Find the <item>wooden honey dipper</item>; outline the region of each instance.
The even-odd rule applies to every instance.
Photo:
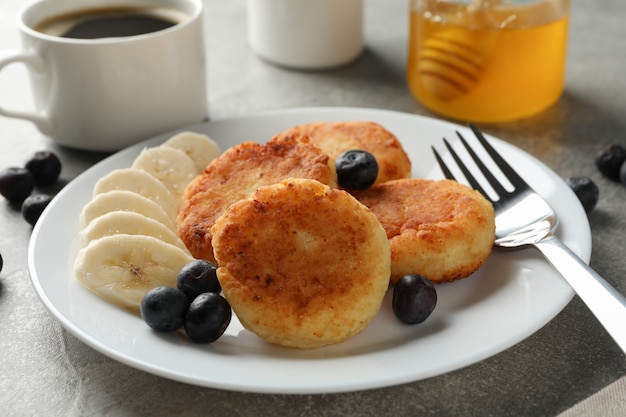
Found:
[[[424,86],[437,98],[447,101],[456,99],[466,94],[479,82],[482,72],[483,52],[468,39],[467,35],[468,31],[457,28],[449,28],[426,40],[421,50],[417,68]]]
[[[442,100],[449,101],[461,97],[471,91],[481,78],[483,70],[482,66],[486,53],[486,38],[478,32],[458,26],[450,26],[444,30],[437,32],[425,41],[421,49],[417,68],[423,84],[433,95]],[[463,11],[469,22],[476,18],[478,12],[490,9],[499,4],[499,0],[475,0]]]

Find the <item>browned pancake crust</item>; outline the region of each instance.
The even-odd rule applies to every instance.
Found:
[[[379,124],[371,121],[348,121],[344,122],[316,122],[294,126],[276,137],[284,135],[291,135],[297,138],[308,138],[311,143],[317,146],[328,155],[333,162],[344,151],[355,149],[365,150],[371,153],[376,159],[379,166],[379,173],[375,184],[383,183],[390,180],[411,177],[411,163],[399,140],[389,131]]]
[[[392,261],[391,283],[395,283],[402,275],[413,273],[422,274],[434,282],[452,281],[467,277],[477,270],[485,261],[491,252],[495,237],[495,222],[493,206],[480,193],[454,181],[448,180],[405,179],[393,181],[373,187],[366,191],[355,193],[356,198],[374,212],[384,227],[390,241]]]
[[[268,144],[260,144],[249,142],[230,148],[217,158],[197,177],[187,186],[178,218],[180,236],[194,257],[211,261],[215,261],[213,253],[211,228],[218,217],[232,204],[247,197],[259,187],[276,183],[286,178],[310,178],[332,186],[336,186],[336,175],[332,164],[327,155],[323,154],[317,147],[288,136],[283,137]]]
[[[374,215],[347,192],[331,188],[313,180],[289,179],[274,185],[260,188],[249,198],[232,205],[217,221],[212,229],[214,250],[219,266],[217,273],[224,293],[243,326],[268,342],[290,347],[313,348],[343,341],[363,330],[379,310],[389,283],[390,263],[389,244],[383,229]]]

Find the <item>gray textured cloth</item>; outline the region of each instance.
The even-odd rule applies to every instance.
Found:
[[[5,263],[0,279],[0,417],[52,416],[62,417],[105,416],[125,417],[172,415],[185,417],[278,416],[309,417],[425,416],[536,417],[582,417],[623,416],[626,403],[626,358],[582,302],[577,297],[547,325],[516,345],[484,361],[422,381],[359,392],[319,395],[246,394],[187,385],[136,370],[95,351],[64,330],[37,298],[28,277],[27,251],[31,227],[24,223],[19,213],[0,200],[0,247]],[[622,293],[626,294],[624,243],[626,188],[601,176],[593,163],[594,150],[602,143],[616,141],[626,144],[626,55],[624,51],[626,2],[619,0],[592,1],[572,0],[566,90],[559,102],[539,116],[514,123],[481,126],[486,131],[537,157],[560,176],[590,175],[602,190],[599,204],[589,217],[593,238],[592,266]],[[247,46],[245,0],[202,0],[207,7],[206,26],[209,69],[209,115],[214,120],[272,109],[311,106],[361,106],[434,116],[413,99],[406,86],[405,67],[408,13],[406,1],[366,0],[366,51],[354,64],[333,71],[301,72],[275,67],[257,58]],[[62,181],[69,181],[103,157],[60,148],[52,144],[29,123],[0,117],[0,168],[23,163],[35,150],[52,149],[59,153],[63,161]],[[12,66],[0,74],[0,106],[31,108],[26,73],[20,66]],[[0,51],[19,46],[19,36],[12,17],[27,0],[0,0]]]
[[[621,417],[626,416],[626,377],[622,377],[602,390],[577,404],[559,415],[558,417],[584,417],[591,416],[614,417]]]

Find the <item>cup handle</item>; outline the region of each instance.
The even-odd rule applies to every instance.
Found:
[[[46,65],[44,60],[34,51],[28,51],[12,50],[0,54],[0,71],[5,67],[13,63],[22,63],[26,65],[29,70],[35,71],[41,73],[46,72]],[[51,121],[46,115],[33,112],[6,109],[0,106],[0,115],[8,117],[23,119],[33,122],[41,132],[45,134],[51,132]]]

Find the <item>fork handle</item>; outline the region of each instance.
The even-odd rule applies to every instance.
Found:
[[[561,241],[550,232],[546,237],[534,244],[554,267],[558,270],[621,348],[626,354],[626,300],[620,293],[584,262]]]

